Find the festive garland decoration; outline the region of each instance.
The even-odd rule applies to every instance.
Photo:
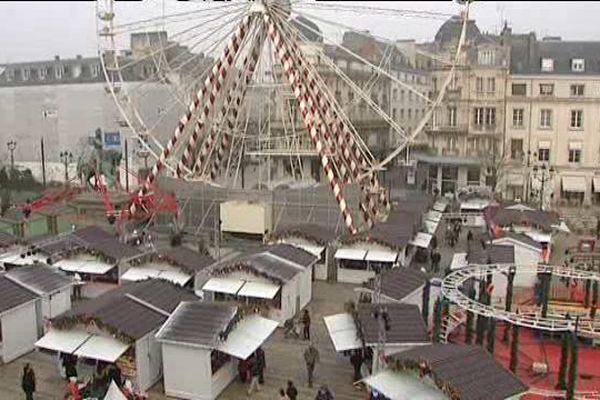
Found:
[[[273,276],[265,272],[261,271],[257,271],[251,264],[247,263],[243,260],[241,260],[229,265],[225,266],[218,266],[211,268],[208,272],[208,276],[215,277],[227,275],[236,272],[242,272],[249,273],[255,276],[265,278],[280,286],[282,286],[285,282],[281,279]]]
[[[98,328],[111,334],[116,339],[128,345],[134,345],[136,339],[122,332],[110,325],[105,323],[96,317],[85,314],[79,315],[71,315],[52,320],[52,326],[60,330],[66,330],[71,329],[78,325],[82,325],[87,326],[94,323]]]

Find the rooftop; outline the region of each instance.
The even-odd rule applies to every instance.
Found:
[[[467,261],[471,264],[514,264],[515,260],[515,251],[513,246],[507,245],[487,245],[485,249],[481,247],[478,243],[474,243],[471,247],[467,255]]]
[[[0,274],[0,314],[1,314],[18,306],[23,305],[39,297],[31,291],[26,289],[20,285],[7,278],[5,274]]]
[[[158,252],[160,258],[180,268],[185,272],[192,275],[216,262],[212,257],[200,253],[183,246],[179,246],[160,250]]]
[[[51,294],[66,287],[72,286],[72,279],[59,271],[48,266],[40,265],[36,265],[34,266],[25,266],[13,269],[6,273],[6,277],[35,293],[37,295]]]
[[[429,343],[430,339],[424,322],[420,312],[418,306],[410,304],[388,303],[384,304],[389,316],[390,328],[386,333],[386,342],[389,344],[408,344]],[[366,343],[369,344],[377,343],[379,336],[379,326],[373,314],[376,304],[360,303],[358,306],[358,318],[361,323],[361,328]]]
[[[337,236],[335,233],[335,229],[330,226],[314,224],[315,223],[305,223],[303,224],[293,224],[278,226],[273,235],[276,238],[282,238],[292,236],[297,236],[317,243],[322,245],[326,245],[331,242],[334,241]]]
[[[387,297],[400,301],[425,284],[428,278],[428,276],[420,270],[416,268],[406,267],[397,267],[382,273],[381,286],[381,293]],[[374,288],[374,278],[365,285],[369,288]]]

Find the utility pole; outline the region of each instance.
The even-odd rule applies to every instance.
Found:
[[[124,142],[125,162],[125,179],[126,191],[129,192],[129,169],[128,146],[128,142],[126,138]]]
[[[14,151],[15,151],[17,146],[17,142],[15,140],[11,140],[7,142],[7,146],[10,153],[10,158],[11,172],[14,171]]]
[[[41,157],[42,171],[42,175],[43,187],[46,188],[46,171],[45,152],[43,136],[40,141],[41,145]]]

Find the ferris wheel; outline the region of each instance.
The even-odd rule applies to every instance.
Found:
[[[366,56],[359,50],[340,43],[339,32],[364,33],[342,23],[342,15],[370,15],[399,21],[403,18],[446,19],[452,15],[427,11],[400,10],[370,6],[323,4],[308,1],[284,0],[241,1],[215,4],[186,2],[186,10],[169,13],[164,10],[154,17],[133,19],[121,18],[120,4],[106,0],[97,6],[99,49],[107,90],[114,100],[120,115],[118,123],[139,145],[141,154],[152,165],[145,182],[135,193],[129,212],[133,215],[138,211],[139,199],[147,194],[160,174],[230,188],[239,187],[246,159],[258,160],[258,176],[266,167],[269,178],[274,164],[283,166],[280,173],[294,180],[306,180],[314,169],[320,169],[338,204],[346,226],[352,235],[384,219],[390,206],[387,191],[380,182],[378,173],[405,150],[424,129],[442,100],[451,81],[465,40],[469,4],[465,5],[462,26],[453,57],[445,61],[449,73],[433,99],[392,71],[389,66],[398,49],[392,40],[374,37],[379,45],[375,57]],[[391,82],[420,98],[426,106],[414,129],[408,132],[391,115],[390,109],[372,94],[382,79]],[[380,122],[394,139],[383,154],[375,155],[357,129],[356,109],[361,107]],[[364,72],[360,81],[332,58],[332,51],[342,54]],[[346,185],[356,185],[360,190],[359,210],[351,210],[343,192]],[[327,13],[336,15],[335,21],[324,17]],[[341,86],[348,97],[339,96]]]

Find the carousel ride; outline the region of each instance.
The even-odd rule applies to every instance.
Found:
[[[152,214],[152,206],[145,201],[156,187],[161,174],[180,180],[229,189],[239,188],[244,178],[245,159],[258,160],[258,175],[266,167],[268,176],[276,159],[282,162],[292,181],[306,181],[307,169],[320,169],[334,197],[346,228],[353,235],[385,219],[390,207],[389,194],[378,176],[399,155],[407,152],[411,144],[423,131],[442,100],[454,74],[465,39],[469,4],[465,5],[462,27],[453,58],[442,60],[449,73],[434,98],[430,98],[389,68],[390,59],[403,57],[392,41],[377,38],[386,47],[370,59],[326,36],[311,19],[335,29],[364,33],[311,13],[322,11],[359,15],[373,14],[379,17],[446,19],[450,15],[424,11],[387,9],[370,6],[328,5],[310,2],[265,0],[253,2],[233,2],[217,6],[199,3],[186,12],[166,13],[147,19],[120,22],[117,17],[118,5],[111,0],[98,4],[98,27],[101,59],[107,86],[121,116],[119,124],[153,163],[139,189],[132,191],[127,218]],[[427,105],[414,130],[408,132],[391,117],[389,103],[374,95],[376,86],[385,80],[412,93]],[[382,123],[394,142],[385,153],[375,156],[361,135],[353,111],[357,106]],[[352,59],[368,79],[356,82],[348,71],[333,60],[326,46]],[[348,186],[358,187],[358,203],[355,208],[345,196]],[[152,111],[141,105],[151,93],[160,93],[160,100],[152,104]],[[143,76],[141,81],[131,82],[130,75]],[[107,208],[107,217],[114,220],[114,210]],[[343,99],[339,94],[342,88],[349,98]],[[124,44],[130,41],[130,50],[123,51]]]

